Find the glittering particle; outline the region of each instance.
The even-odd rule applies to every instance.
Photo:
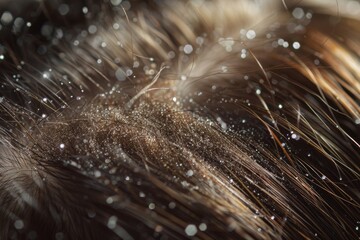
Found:
[[[197,232],[197,227],[193,224],[189,224],[185,229],[185,233],[189,236],[195,236]]]
[[[16,220],[14,223],[14,227],[19,230],[24,228],[24,222],[21,220]]]
[[[115,75],[117,79],[117,80],[122,81],[124,81],[126,78],[126,73],[122,68],[118,68],[115,73]]]
[[[132,75],[133,73],[134,72],[130,69],[129,69],[127,70],[126,71],[126,76],[128,76],[128,77]]]
[[[64,147],[66,146],[62,143],[58,146],[62,149],[66,148]]]
[[[173,102],[177,102],[177,98],[175,97],[172,98]]]
[[[46,114],[41,114],[43,115],[40,117],[45,118],[48,116]]]
[[[121,5],[119,4],[123,1],[121,0],[111,0],[111,4],[114,6],[116,6]]]
[[[293,45],[292,45],[294,49],[299,49],[300,47],[300,43],[298,42],[294,42]]]
[[[13,15],[9,12],[7,12],[7,11],[3,13],[0,20],[1,20],[1,23],[5,25],[9,24],[13,19]]]
[[[246,37],[250,40],[255,38],[256,36],[256,32],[253,30],[248,30],[246,34]]]
[[[297,134],[293,133],[291,136],[291,138],[295,140],[299,140],[300,138],[301,137]]]
[[[359,118],[355,120],[355,124],[358,125],[360,125],[360,118]]]
[[[97,59],[97,63],[100,64],[102,63],[102,60],[101,59]]]
[[[193,48],[192,45],[188,44],[187,43],[184,47],[184,50],[185,54],[191,54],[193,52]]]
[[[186,176],[190,177],[193,176],[194,173],[193,170],[189,170],[186,172]]]
[[[145,193],[141,192],[139,193],[139,197],[144,198],[146,196]]]
[[[170,209],[174,209],[176,207],[176,203],[174,202],[170,202],[168,205]]]
[[[97,170],[95,171],[94,172],[94,176],[97,178],[101,177],[101,172]]]
[[[58,10],[60,14],[60,15],[64,16],[68,14],[70,10],[70,9],[68,4],[61,4],[58,9]]]
[[[284,49],[285,48],[289,47],[289,44],[286,40],[283,44]]]
[[[187,80],[187,76],[183,75],[181,75],[180,79],[183,81]]]
[[[117,219],[119,219],[115,216],[111,216],[108,220],[107,227],[110,229],[114,229],[117,225]]]
[[[86,6],[82,8],[82,12],[85,14],[89,13],[88,12],[88,8]]]
[[[4,60],[5,56],[4,58],[4,55],[0,55],[0,60]]]
[[[149,207],[150,210],[154,210],[155,208],[155,204],[154,203],[150,203],[148,207]]]
[[[27,27],[31,27],[32,25],[32,23],[31,22],[27,22],[26,25]]]
[[[43,102],[47,102],[49,100],[47,98],[43,98],[42,100]]]
[[[259,89],[257,89],[255,93],[257,94],[255,95],[260,95],[261,94],[261,90]]]
[[[196,43],[201,46],[204,42],[204,38],[202,37],[197,37],[196,39]]]
[[[112,204],[114,202],[112,197],[108,197],[106,200],[107,205],[108,204]]]
[[[281,105],[280,103],[278,106],[279,109],[282,109],[283,107],[282,103]]]
[[[199,226],[199,230],[202,231],[206,231],[207,229],[207,225],[205,223],[201,223]]]
[[[298,7],[294,9],[292,13],[293,17],[297,19],[301,19],[303,18],[305,14],[303,9],[302,8],[298,8]]]
[[[271,216],[271,220],[274,220],[275,218],[275,216]]]
[[[327,178],[325,175],[322,175],[321,179],[324,180]]]
[[[95,34],[97,31],[97,27],[94,25],[90,25],[88,28],[88,32],[91,34]]]

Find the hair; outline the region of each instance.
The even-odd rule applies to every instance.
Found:
[[[232,0],[120,1],[81,1],[29,0],[2,4],[0,59],[0,239],[283,239],[358,239],[360,223],[360,174],[359,170],[360,148],[360,4],[356,1],[311,2]]]

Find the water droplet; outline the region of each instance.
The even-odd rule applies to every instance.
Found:
[[[150,210],[154,210],[155,208],[155,204],[154,203],[150,203],[148,207],[149,207]]]
[[[251,40],[252,38],[253,40],[256,36],[256,32],[253,30],[248,30],[246,34],[246,37]]]
[[[294,49],[299,49],[300,47],[300,43],[298,42],[294,42],[293,45],[292,45]]]
[[[184,50],[185,54],[191,54],[193,52],[193,48],[192,45],[188,44],[187,43],[184,47]]]
[[[207,225],[205,223],[201,223],[199,226],[199,230],[202,231],[206,231],[207,229]]]
[[[0,20],[1,20],[1,24],[2,23],[5,25],[9,24],[13,19],[13,15],[9,12],[7,11],[3,13]]]
[[[64,16],[68,14],[70,10],[70,9],[68,4],[61,4],[58,9],[58,10],[60,14],[60,15]]]
[[[197,227],[193,224],[189,224],[185,229],[185,233],[189,236],[195,236],[197,232]]]
[[[24,228],[24,222],[23,221],[19,219],[20,220],[16,220],[14,224],[14,227],[19,230]]]
[[[190,177],[193,176],[193,172],[194,174],[193,170],[188,170],[186,174],[189,178]]]
[[[292,13],[293,17],[297,19],[301,19],[303,18],[305,14],[303,9],[298,7],[294,9]]]
[[[111,229],[114,229],[116,227],[117,223],[117,217],[115,216],[111,216],[108,220],[107,227]]]

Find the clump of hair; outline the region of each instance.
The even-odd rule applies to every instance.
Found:
[[[321,2],[303,3],[280,1],[193,0],[189,1],[83,1],[75,2],[45,0],[24,2],[24,9],[3,5],[0,56],[1,77],[0,86],[0,239],[297,239],[359,239],[360,215],[359,168],[360,150],[360,45],[359,20],[356,14],[360,7],[356,1],[334,1],[334,6],[322,7]]]

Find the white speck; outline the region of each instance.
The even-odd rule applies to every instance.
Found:
[[[139,197],[144,198],[146,196],[145,193],[141,192],[139,193]]]
[[[170,209],[174,209],[176,207],[176,203],[174,202],[170,202],[168,206],[169,206]]]
[[[88,28],[88,32],[91,34],[92,34],[96,33],[97,29],[98,28],[94,25],[90,25]]]
[[[83,13],[86,14],[88,13],[88,8],[87,7],[83,7],[82,10]]]
[[[123,0],[111,0],[111,4],[114,6],[118,6],[122,1]]]
[[[326,176],[324,175],[320,178],[323,180],[327,179],[326,178]]]
[[[97,59],[97,63],[100,64],[102,63],[102,60],[101,59]]]
[[[60,145],[61,150],[62,149],[66,148],[65,147],[65,146],[62,142]]]
[[[41,114],[43,115],[40,117],[45,118],[48,116],[46,114]]]
[[[154,203],[150,203],[148,207],[149,207],[150,210],[154,210],[155,208],[155,204]]]
[[[107,46],[106,42],[102,42],[101,45],[102,48],[105,48]]]
[[[58,10],[60,14],[61,15],[63,16],[68,14],[70,10],[70,9],[68,4],[61,4],[58,9]]]
[[[24,222],[21,220],[16,220],[14,223],[14,227],[19,230],[24,228]]]
[[[360,118],[359,118],[355,120],[355,124],[359,125],[360,123]]]
[[[122,68],[118,68],[115,73],[115,75],[117,79],[117,80],[122,81],[124,81],[126,78],[126,74]]]
[[[271,216],[271,219],[274,220],[275,218],[275,216]]]
[[[201,223],[199,226],[199,230],[202,231],[206,231],[207,229],[207,225],[205,223]]]
[[[95,172],[94,170],[94,175],[97,179],[98,178],[101,176],[101,172],[97,170]]]
[[[0,103],[2,103],[4,99],[4,97],[0,97]]]
[[[112,204],[113,202],[113,198],[112,197],[108,197],[106,200],[107,205],[108,204]]]
[[[284,49],[285,48],[289,47],[289,44],[286,40],[283,44]]]
[[[42,76],[44,77],[42,78],[48,79],[50,77],[49,73],[45,72],[45,74],[44,72]]]
[[[4,55],[0,55],[0,60],[4,60]]]
[[[291,135],[291,138],[295,140],[299,140],[300,138],[300,136],[294,133]]]
[[[193,176],[193,172],[194,174],[193,170],[188,170],[186,174],[189,178],[190,177]]]
[[[302,8],[295,8],[292,13],[293,17],[297,19],[301,19],[303,18],[305,14]]]
[[[253,40],[256,36],[256,32],[253,30],[248,30],[246,34],[246,37],[251,40],[252,38]]]
[[[293,45],[294,50],[295,49],[299,49],[300,47],[300,43],[298,42],[294,42]]]
[[[187,79],[187,76],[183,75],[182,74],[180,78],[183,82],[184,81]]]
[[[257,89],[256,92],[257,95],[260,95],[261,94],[261,90],[259,89]]]
[[[187,43],[184,47],[184,50],[185,54],[191,54],[193,50],[193,49],[192,45],[188,44]]]
[[[281,105],[280,103],[278,106],[279,109],[282,109],[283,107],[282,103]]]
[[[13,19],[13,15],[9,12],[7,12],[7,11],[3,13],[1,17],[1,23],[3,23],[5,25],[9,24]]]
[[[132,75],[133,73],[134,72],[130,69],[129,69],[127,70],[126,71],[126,76],[128,76],[128,77]]]
[[[114,229],[116,227],[117,223],[117,217],[115,216],[111,216],[108,220],[107,227],[111,229]]]
[[[189,236],[195,236],[197,232],[197,227],[193,224],[189,224],[185,229],[185,233]]]
[[[174,97],[172,98],[173,102],[176,102],[178,100],[176,99],[178,98]]]

